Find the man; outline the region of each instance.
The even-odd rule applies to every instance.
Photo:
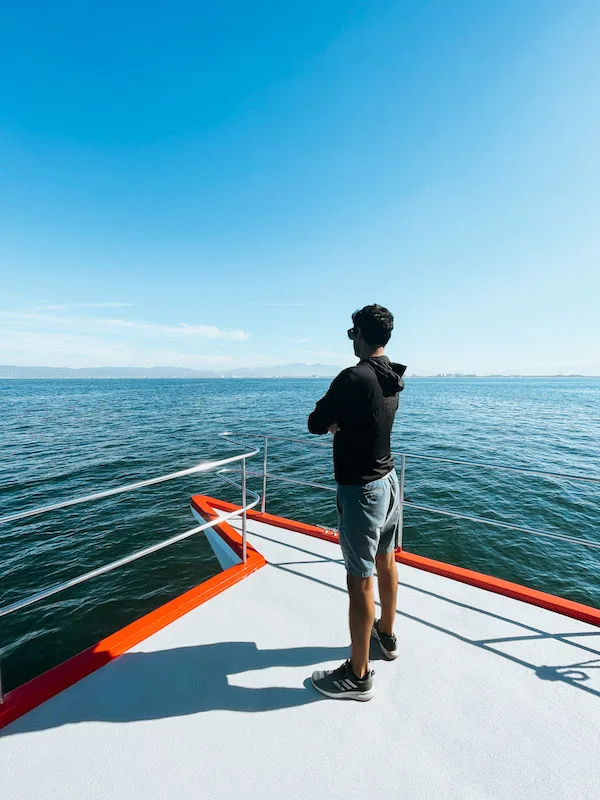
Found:
[[[312,683],[319,692],[336,699],[370,700],[374,695],[373,672],[369,670],[369,651],[371,636],[377,640],[385,657],[390,660],[398,656],[397,640],[393,632],[396,611],[397,573],[394,553],[399,525],[399,487],[391,451],[391,433],[400,393],[404,387],[402,377],[407,367],[392,362],[383,354],[393,328],[393,316],[387,309],[377,305],[370,305],[352,314],[353,326],[347,333],[354,345],[354,353],[360,360],[359,364],[343,371],[334,379],[327,393],[317,404],[308,421],[309,431],[314,434],[334,433],[334,458],[340,543],[347,573],[351,643],[351,658],[335,670],[313,672]],[[376,570],[381,603],[381,618],[376,621],[374,615],[373,576]]]

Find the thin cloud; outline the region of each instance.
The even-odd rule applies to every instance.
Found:
[[[96,335],[18,331],[0,328],[0,363],[18,366],[83,367],[129,366],[144,367],[154,367],[158,366],[221,369],[236,367],[241,362],[225,354],[215,353],[186,353],[174,348],[159,346],[149,343],[132,343],[113,340]]]
[[[225,330],[209,325],[196,325],[184,323],[177,325],[168,325],[122,319],[94,317],[63,316],[33,312],[0,311],[0,319],[15,323],[33,322],[56,326],[87,330],[97,329],[116,332],[125,331],[135,334],[155,336],[182,336],[188,338],[198,338],[217,339],[235,341],[244,341],[250,338],[250,333],[239,329]]]
[[[184,323],[180,323],[179,327],[167,326],[152,326],[170,333],[197,336],[205,338],[218,339],[235,340],[244,341],[250,338],[251,333],[240,330],[222,330],[214,326],[200,325],[192,325]]]

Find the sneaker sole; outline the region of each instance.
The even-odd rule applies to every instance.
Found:
[[[374,626],[372,630],[371,636],[376,639],[384,656],[388,660],[395,660],[399,654],[399,650],[397,649],[393,651],[387,650],[384,646],[379,636],[377,629]]]
[[[333,693],[325,690],[316,685],[314,681],[311,678],[311,682],[314,688],[323,695],[333,699],[344,700],[355,700],[363,702],[368,701],[373,698],[375,692],[374,687],[366,691],[350,691]]]

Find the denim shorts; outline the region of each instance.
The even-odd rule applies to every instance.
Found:
[[[374,575],[376,554],[385,554],[394,550],[399,527],[400,514],[399,497],[399,483],[394,469],[386,477],[361,485],[337,485],[337,503],[339,530],[339,539],[348,575],[365,578]]]

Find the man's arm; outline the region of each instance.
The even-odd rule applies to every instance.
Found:
[[[308,428],[311,433],[319,435],[326,434],[333,425],[339,424],[340,420],[340,415],[346,400],[349,387],[350,379],[348,370],[345,370],[335,378],[325,396],[317,402],[315,409],[310,415],[308,419]]]

